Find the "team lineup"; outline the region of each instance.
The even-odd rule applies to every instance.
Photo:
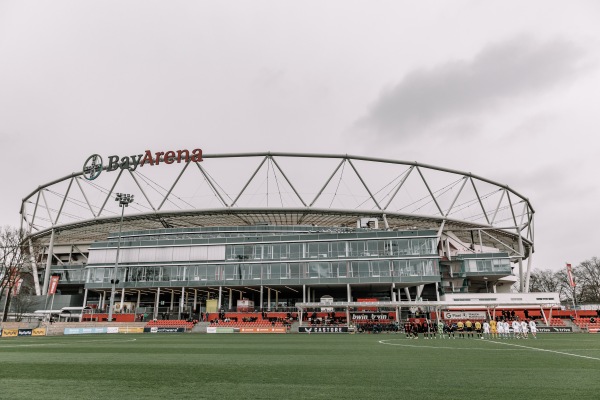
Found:
[[[418,339],[421,332],[425,339],[446,338],[465,338],[496,339],[500,338],[505,339],[511,338],[520,339],[528,339],[530,333],[533,338],[537,339],[537,326],[534,320],[524,321],[520,321],[514,320],[511,322],[505,320],[497,321],[493,319],[482,322],[478,320],[474,322],[468,319],[467,320],[449,321],[444,321],[440,320],[436,322],[426,320],[422,323],[407,321],[404,325],[405,334],[407,338]]]

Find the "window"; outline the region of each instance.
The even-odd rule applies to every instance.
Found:
[[[302,258],[303,254],[303,250],[302,243],[290,243],[289,246],[289,257],[292,259],[298,259]]]
[[[323,262],[312,262],[310,263],[309,264],[309,278],[324,278],[329,277],[329,263]]]
[[[365,261],[354,261],[356,262],[352,262],[352,265],[353,277],[369,277],[370,275],[369,266],[369,262]]]
[[[371,262],[372,266],[373,276],[376,277],[389,277],[390,275],[390,268],[389,261],[385,260],[387,261],[373,261]]]
[[[347,263],[345,262],[333,262],[332,264],[331,262],[332,268],[332,276],[335,277],[345,278],[347,275]]]
[[[331,245],[331,256],[334,257],[346,257],[346,246],[347,242],[332,242]]]
[[[273,252],[273,256],[272,258],[276,260],[281,259],[286,259],[289,257],[288,252],[287,245],[285,244],[276,244],[272,245]]]
[[[360,241],[351,241],[350,244],[350,256],[353,257],[363,256],[365,252],[365,249],[364,242]]]

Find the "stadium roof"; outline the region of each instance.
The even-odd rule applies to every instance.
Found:
[[[124,211],[123,230],[147,230],[174,227],[228,226],[266,224],[281,225],[354,226],[359,218],[378,218],[382,229],[430,229],[451,231],[467,244],[475,239],[485,246],[496,247],[526,257],[533,249],[534,236],[533,223],[534,210],[528,199],[506,185],[466,172],[412,162],[346,155],[265,152],[257,153],[204,155],[202,163],[192,161],[172,164],[146,165],[109,171],[107,165],[102,165],[101,173],[96,180],[85,180],[83,170],[41,185],[24,198],[21,208],[22,225],[34,240],[47,241],[53,229],[59,236],[61,242],[87,242],[106,238],[109,232],[118,231],[122,209],[112,199],[117,191],[135,195],[135,202]]]

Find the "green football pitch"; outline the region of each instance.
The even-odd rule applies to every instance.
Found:
[[[420,339],[406,339],[402,334],[311,334],[264,335],[260,334],[166,334],[7,338],[0,339],[0,399],[137,399],[152,398],[171,399],[184,398],[207,399],[527,399],[600,399],[600,335],[580,334],[540,334],[536,340]]]

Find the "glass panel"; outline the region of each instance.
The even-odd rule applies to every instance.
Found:
[[[301,278],[302,276],[301,270],[302,272],[301,264],[299,263],[291,263],[290,265],[289,263],[290,276],[292,279],[297,278]]]
[[[387,261],[372,261],[372,264],[373,276],[378,277],[389,277],[390,275],[390,269],[389,262]]]
[[[329,276],[329,263],[323,262],[313,262],[309,263],[309,277],[312,278],[325,278]]]
[[[356,261],[352,263],[353,277],[368,277],[370,276],[369,267],[369,262],[365,261]]]
[[[306,257],[309,258],[317,258],[319,254],[319,243],[313,242],[306,244],[306,250],[307,248]]]
[[[224,279],[227,280],[236,280],[240,278],[240,270],[239,265],[224,265],[223,268]]]
[[[379,241],[370,240],[366,242],[366,248],[365,255],[376,256],[380,255],[379,254]],[[383,249],[382,252],[383,254]]]
[[[302,258],[302,244],[300,243],[290,243],[289,246],[289,257],[292,259],[298,259]]]
[[[393,255],[408,255],[410,251],[409,239],[400,239],[395,241],[397,246],[397,251],[398,252]]]
[[[346,243],[348,242],[332,242],[331,245],[332,251],[331,256],[334,257],[345,257],[346,255]]]
[[[286,259],[289,257],[287,244],[274,244],[273,247],[273,259]]]
[[[346,277],[347,275],[347,263],[345,262],[335,262],[333,263],[332,264],[332,277]]]
[[[365,251],[364,244],[365,246],[364,242],[360,241],[351,241],[350,244],[350,256],[353,257],[363,256]]]
[[[329,243],[327,242],[319,242],[318,245],[318,254],[319,258],[328,258],[329,256]]]

